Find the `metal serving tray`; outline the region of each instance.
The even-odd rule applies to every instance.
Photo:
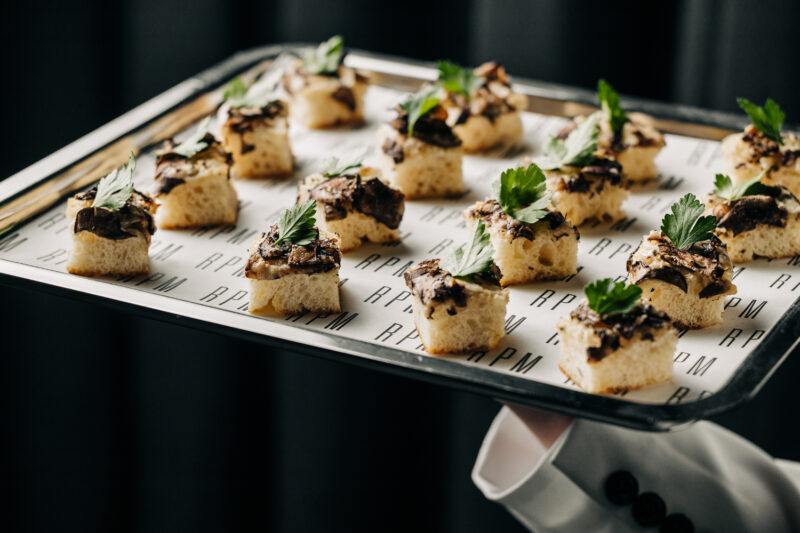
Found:
[[[0,283],[24,286],[97,302],[162,320],[245,338],[265,344],[374,368],[495,397],[634,428],[664,430],[725,411],[753,396],[797,343],[800,329],[796,296],[799,260],[760,260],[735,269],[739,295],[728,298],[724,326],[682,333],[675,361],[674,382],[612,397],[578,391],[557,369],[558,351],[555,321],[580,302],[583,284],[599,277],[623,275],[626,257],[643,235],[655,227],[672,202],[687,192],[706,193],[720,162],[717,140],[745,123],[741,116],[641,100],[623,99],[627,108],[653,114],[669,143],[657,161],[662,175],[653,183],[635,188],[625,205],[629,217],[620,222],[581,228],[580,273],[565,280],[511,288],[506,338],[495,351],[435,358],[422,351],[414,331],[401,272],[410,264],[462,243],[468,235],[459,213],[467,206],[488,193],[490,183],[523,155],[537,153],[547,135],[559,129],[565,117],[592,110],[593,92],[516,78],[516,90],[529,95],[529,112],[524,114],[526,145],[512,152],[465,158],[465,179],[470,190],[460,198],[407,203],[402,244],[391,246],[369,245],[346,255],[341,268],[343,314],[261,318],[247,313],[247,281],[241,273],[250,240],[269,227],[280,211],[294,201],[296,178],[317,170],[325,157],[374,148],[374,128],[389,116],[389,108],[407,91],[436,76],[431,64],[355,51],[348,55],[346,64],[370,72],[374,85],[368,93],[365,126],[315,133],[292,123],[292,144],[299,165],[292,180],[236,183],[242,202],[238,225],[187,231],[156,231],[151,248],[151,273],[147,276],[93,279],[70,275],[63,269],[70,237],[64,214],[64,200],[125,161],[131,149],[138,154],[137,187],[146,189],[153,177],[153,146],[182,131],[217,108],[222,86],[238,74],[253,80],[280,52],[298,52],[304,45],[268,46],[243,52],[180,84],[0,183]]]

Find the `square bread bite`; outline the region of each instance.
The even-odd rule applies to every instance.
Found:
[[[631,181],[623,176],[622,166],[616,160],[597,156],[599,130],[598,115],[595,114],[582,121],[564,137],[551,137],[545,145],[544,155],[536,160],[546,176],[546,189],[551,193],[553,204],[571,223],[579,225],[587,221],[609,222],[625,216],[620,206],[627,197]],[[526,157],[521,166],[529,166],[532,160]]]
[[[435,88],[430,88],[410,97],[411,99],[397,108],[398,116],[389,124],[382,125],[378,130],[378,165],[391,185],[403,192],[407,199],[456,195],[463,192],[462,169],[462,160],[463,152],[460,139],[455,135],[446,121],[447,113],[441,105],[436,105],[410,123],[406,106],[415,101],[439,101],[435,97]]]
[[[232,171],[234,176],[247,179],[291,175],[294,162],[288,132],[288,104],[280,100],[274,100],[261,107],[239,107],[228,105],[220,131],[223,149],[232,155]]]
[[[442,104],[448,111],[448,122],[462,142],[465,152],[478,152],[502,144],[510,145],[520,140],[523,134],[523,128],[519,110],[527,110],[527,96],[512,91],[510,79],[503,66],[495,62],[487,62],[471,71],[449,62],[439,62],[439,83],[443,86],[444,96]]]
[[[469,281],[457,278],[441,267],[438,259],[424,260],[403,273],[406,284],[411,292],[414,323],[426,351],[432,354],[463,353],[478,350],[490,350],[496,347],[505,334],[505,315],[508,298],[508,292],[497,285],[496,279],[490,274],[473,278]]]
[[[533,224],[527,224],[508,215],[495,199],[478,202],[464,212],[465,221],[471,228],[479,219],[485,223],[495,251],[494,260],[500,272],[500,284],[504,286],[524,283],[536,280],[559,280],[577,271],[577,253],[579,234],[576,227],[569,222],[560,212],[551,207],[547,209],[547,214],[540,220]]]
[[[587,392],[596,393],[611,393],[627,391],[671,380],[673,373],[673,359],[678,340],[678,334],[667,314],[649,305],[637,305],[624,313],[598,314],[584,301],[566,317],[562,318],[557,325],[559,335],[560,353],[559,367],[574,383]]]
[[[263,234],[251,244],[249,258],[245,268],[245,276],[250,279],[249,308],[250,313],[262,313],[272,311],[288,315],[306,312],[323,313],[340,312],[339,271],[341,256],[335,237],[318,231],[313,225],[316,206],[313,201],[293,207],[296,222],[301,216],[305,219],[304,230],[294,236],[289,233],[299,226],[292,223],[291,210],[287,210],[279,223],[272,226],[269,232]],[[282,239],[281,232],[287,233]]]
[[[712,194],[703,199],[707,213],[717,217],[717,228],[715,233],[726,246],[728,255],[733,263],[747,262],[759,257],[770,258],[779,258],[790,257],[800,254],[800,203],[788,188],[781,186],[765,187],[759,190],[760,194],[745,195],[731,200]]]
[[[302,59],[298,59],[287,69],[282,81],[282,85],[290,97],[291,115],[307,127],[317,129],[363,121],[364,97],[369,85],[368,78],[363,74],[353,69],[341,65],[330,73],[311,73]]]
[[[760,180],[767,185],[781,185],[787,188],[796,196],[800,196],[800,139],[793,132],[781,134],[782,144],[764,134],[751,124],[746,127],[743,133],[732,134],[724,139],[721,144],[725,173],[731,176],[734,182],[740,183],[754,178],[766,171]]]
[[[238,208],[238,196],[230,178],[231,159],[229,154],[223,150],[220,143],[209,133],[205,133],[194,146],[197,151],[193,153],[191,149],[183,148],[186,144],[177,145],[170,139],[165,144],[156,161],[155,188],[154,195],[160,205],[156,220],[159,228],[164,229],[188,228],[218,224],[234,224],[237,218]]]
[[[552,206],[552,193],[546,190],[546,175],[535,163],[526,166],[507,169],[493,185],[494,198],[477,202],[463,213],[467,225],[485,224],[494,250],[493,260],[500,272],[500,284],[504,286],[538,280],[552,280],[561,279],[577,271],[577,250],[579,235],[577,228]]]
[[[625,177],[635,183],[639,183],[654,179],[659,175],[654,160],[666,144],[662,133],[656,129],[653,118],[643,113],[627,113],[627,120],[622,128],[621,132],[615,133],[611,130],[610,122],[606,114],[599,112],[599,125],[598,148],[597,154],[601,157],[613,159],[621,165]],[[559,132],[558,137],[564,139],[587,117],[579,116]]]
[[[725,296],[736,294],[736,288],[732,281],[732,265],[724,244],[715,236],[703,241],[693,243],[685,249],[678,248],[660,231],[653,231],[643,239],[627,261],[628,280],[643,289],[642,300],[665,312],[679,327],[700,328],[721,324]]]
[[[566,165],[556,169],[544,170],[547,177],[547,189],[553,193],[553,204],[572,224],[580,225],[588,221],[611,222],[622,218],[626,215],[621,206],[629,195],[630,181],[623,177],[621,164],[611,159],[597,158],[583,166]]]
[[[628,120],[623,127],[620,134],[613,134],[608,126],[609,120],[600,120],[600,134],[598,140],[598,147],[602,155],[615,159],[622,167],[625,177],[634,182],[644,182],[658,177],[658,172],[654,160],[666,144],[663,134],[655,126],[654,119],[650,116],[643,113],[628,113]]]
[[[318,227],[325,232],[336,234],[339,241],[339,248],[343,252],[357,248],[363,242],[386,243],[399,241],[398,229],[404,212],[404,197],[403,193],[389,186],[380,179],[380,171],[376,168],[360,166],[354,168],[314,174],[301,181],[298,190],[298,204],[311,199],[316,200],[317,209],[316,218]]]
[[[134,162],[132,155],[130,162],[107,176],[96,186],[83,193],[78,194],[68,200],[66,214],[72,229],[72,244],[68,257],[66,268],[69,273],[89,276],[113,274],[120,275],[146,274],[149,270],[149,247],[155,228],[153,217],[158,205],[148,196],[133,189],[132,178]]]
[[[625,177],[636,183],[647,181],[658,177],[658,171],[655,165],[655,158],[665,145],[664,135],[656,129],[654,120],[651,116],[641,113],[628,113],[621,107],[619,95],[606,80],[599,79],[597,95],[602,110],[592,116],[597,118],[599,133],[597,140],[597,156],[615,159],[622,167]],[[586,116],[578,116],[557,135],[563,140],[584,121],[588,120]]]

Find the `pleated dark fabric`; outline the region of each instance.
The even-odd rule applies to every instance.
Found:
[[[0,522],[10,531],[522,531],[504,509],[484,501],[468,477],[482,437],[498,407],[493,400],[141,318],[68,299],[0,287]],[[516,75],[587,87],[606,76],[622,93],[734,111],[736,95],[762,102],[768,95],[780,102],[791,122],[800,123],[800,72],[797,67],[799,5],[791,1],[559,2],[513,0],[380,3],[372,1],[130,0],[113,3],[85,0],[73,2],[24,2],[8,8],[2,20],[3,101],[7,104],[0,177],[9,175],[147,99],[241,49],[266,43],[319,40],[341,32],[352,47],[430,60],[447,58],[468,64],[498,58]],[[799,363],[793,355],[754,402],[718,419],[777,455],[800,460],[797,403],[791,393]]]

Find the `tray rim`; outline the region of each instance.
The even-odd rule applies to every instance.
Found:
[[[596,395],[439,358],[400,350],[369,342],[330,335],[323,332],[275,321],[264,320],[260,333],[237,327],[224,314],[233,312],[173,298],[168,312],[159,303],[165,295],[151,293],[120,285],[105,283],[0,258],[0,285],[53,293],[130,311],[149,318],[237,337],[269,346],[357,365],[493,397],[499,400],[546,408],[572,415],[636,429],[659,431],[671,430],[734,408],[755,396],[800,341],[800,298],[796,300],[755,348],[745,358],[731,378],[717,392],[700,399],[676,404],[654,404],[634,402],[612,396]],[[217,88],[237,74],[287,51],[296,51],[310,44],[306,43],[282,43],[242,51],[186,80],[6,179],[0,182],[0,207],[160,117]],[[623,102],[627,107],[678,122],[687,122],[725,131],[746,123],[740,115],[623,96]],[[424,81],[433,78],[436,69],[432,63],[351,49],[347,64],[377,72]],[[531,97],[586,106],[593,104],[594,93],[588,90],[515,77],[515,87]],[[292,332],[291,340],[281,332]],[[482,379],[491,375],[491,382]]]

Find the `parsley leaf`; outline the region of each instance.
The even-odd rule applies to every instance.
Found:
[[[276,61],[275,65],[265,72],[249,87],[245,96],[245,101],[249,106],[262,108],[267,106],[271,102],[277,100],[276,90],[284,71]]]
[[[677,248],[684,249],[695,243],[711,238],[713,231],[716,227],[717,217],[712,215],[702,217],[705,207],[693,194],[689,193],[671,206],[672,213],[663,216],[661,230]]]
[[[223,99],[235,106],[238,101],[243,100],[245,95],[247,92],[247,88],[240,77],[236,77],[224,88],[223,95]]]
[[[747,181],[734,185],[730,177],[722,174],[716,174],[714,194],[719,197],[730,201],[745,196],[765,194],[769,193],[771,187],[765,185],[760,181],[768,169],[765,169],[761,174]]]
[[[305,246],[311,244],[318,236],[318,231],[315,227],[316,200],[312,199],[302,204],[296,204],[283,212],[278,223],[278,238],[273,244],[277,246],[280,243],[285,241],[298,246]]]
[[[767,99],[763,108],[755,104],[744,98],[737,98],[737,102],[742,109],[746,112],[754,126],[767,137],[783,145],[781,134],[781,127],[785,118],[785,114],[780,108],[776,102],[769,98]]]
[[[589,165],[594,158],[594,154],[597,149],[597,140],[599,132],[597,114],[592,114],[585,120],[563,140],[551,136],[545,148],[544,156],[539,161],[540,166],[549,169],[557,169],[567,165],[578,166]]]
[[[312,74],[335,74],[343,60],[343,38],[339,35],[335,35],[328,40],[323,42],[314,50],[304,55],[303,59],[303,63],[307,71]]]
[[[208,131],[208,128],[211,118],[207,117],[199,124],[194,134],[178,145],[166,152],[157,153],[158,157],[167,153],[175,153],[186,158],[190,158],[200,152],[208,148],[208,143],[202,140]]]
[[[442,259],[440,263],[441,268],[448,271],[453,277],[472,282],[474,276],[490,271],[493,263],[494,248],[491,243],[489,234],[485,230],[485,226],[483,220],[478,220],[474,226],[470,242],[456,249]]]
[[[256,107],[263,108],[277,99],[276,90],[284,71],[288,58],[280,55],[261,76],[248,88],[239,76],[233,80],[224,88],[223,97],[232,107]]]
[[[102,207],[113,211],[117,211],[122,208],[131,197],[133,190],[133,175],[136,164],[136,161],[132,151],[127,163],[114,170],[100,180],[97,187],[97,191],[91,207]]]
[[[637,305],[643,289],[636,285],[628,285],[624,282],[615,282],[610,278],[605,278],[586,285],[584,291],[587,297],[589,308],[601,315],[622,314],[630,311]]]
[[[597,94],[603,111],[608,118],[610,128],[614,134],[621,132],[624,125],[628,120],[627,116],[620,104],[620,99],[619,95],[606,80],[602,78],[598,80]]]
[[[360,158],[359,159],[347,160],[334,157],[327,161],[323,169],[323,176],[329,178],[343,175],[352,170],[357,170],[362,166],[362,162]]]
[[[439,99],[436,95],[439,88],[435,85],[426,88],[418,92],[413,94],[404,102],[398,106],[408,115],[408,136],[413,135],[413,128],[417,121],[424,115],[439,104]]]
[[[546,208],[551,200],[551,193],[546,190],[546,177],[540,168],[532,162],[527,168],[523,167],[509,169],[503,172],[499,181],[493,184],[494,193],[500,205],[506,214],[525,223],[532,224],[542,219],[547,213]]]
[[[481,76],[476,75],[472,69],[462,67],[455,63],[447,61],[438,61],[437,68],[439,72],[438,82],[445,90],[451,93],[464,95],[468,99],[473,91],[477,90],[485,83],[485,79]]]

